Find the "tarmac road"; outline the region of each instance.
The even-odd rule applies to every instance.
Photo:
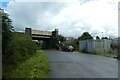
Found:
[[[48,74],[47,78],[118,78],[118,61],[116,59],[112,58],[105,57],[96,55],[85,54],[76,52],[71,52],[55,51],[45,50],[46,54],[47,52],[48,58],[48,59],[51,71]]]

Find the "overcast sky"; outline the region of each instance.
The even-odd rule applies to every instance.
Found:
[[[25,1],[27,2],[23,2],[20,0],[16,0],[12,1],[12,0],[7,3],[2,2],[2,7],[9,13],[10,17],[13,21],[13,25],[16,31],[24,31],[25,27],[30,27],[34,29],[49,31],[53,31],[56,28],[60,29],[59,30],[59,34],[70,37],[76,37],[80,36],[83,32],[87,31],[88,32],[93,36],[95,36],[97,35],[101,37],[102,35],[104,36],[108,36],[112,37],[114,36],[118,36],[118,1],[120,0],[75,0],[71,2],[49,2],[48,1],[44,2],[40,2],[31,0],[33,2],[28,2],[28,0]],[[102,33],[103,31],[103,35]]]

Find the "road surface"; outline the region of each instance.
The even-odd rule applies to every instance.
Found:
[[[45,52],[47,53],[48,57],[48,59],[51,71],[49,72],[47,77],[50,78],[118,78],[118,61],[115,59],[101,56],[95,55],[86,54],[75,52],[70,52],[56,51],[52,51],[46,50]]]

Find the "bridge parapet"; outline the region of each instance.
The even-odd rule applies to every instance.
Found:
[[[31,34],[36,35],[34,34],[38,35],[41,35],[52,36],[52,32],[47,31],[35,30],[30,28],[26,28],[25,31],[25,33],[29,34],[33,35]]]
[[[58,48],[58,46],[60,50],[60,47],[57,45],[56,44],[58,43],[57,39],[58,33],[58,29],[55,29],[55,31],[50,31],[52,32],[47,31],[35,30],[31,28],[26,28],[25,31],[25,33],[31,36],[32,40],[40,40],[38,41],[42,40],[43,41],[43,45],[47,45],[44,47],[49,48]],[[48,45],[49,45],[49,46],[48,47]]]
[[[32,28],[26,28],[25,31],[25,33],[31,35],[33,37],[31,38],[40,39],[40,38],[42,39],[45,38],[43,39],[47,38],[51,38],[52,36],[52,32],[45,31],[30,29]]]
[[[45,31],[35,30],[31,30],[31,34],[32,34],[36,35],[34,34],[39,35],[43,35],[48,36],[52,36],[52,32]]]

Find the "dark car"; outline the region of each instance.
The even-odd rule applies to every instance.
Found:
[[[74,49],[73,46],[69,45],[63,45],[63,51],[72,51],[73,53]]]

